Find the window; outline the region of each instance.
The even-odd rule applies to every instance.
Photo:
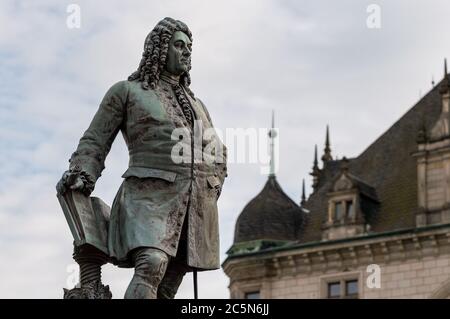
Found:
[[[349,200],[347,201],[346,202],[346,218],[350,219],[354,216],[353,211],[353,201]]]
[[[334,221],[340,221],[353,219],[355,214],[354,211],[354,205],[353,200],[349,200],[335,201],[334,204]]]
[[[348,298],[357,298],[358,296],[358,281],[356,280],[349,280],[345,282],[346,287],[345,292],[345,296]]]
[[[251,292],[245,293],[245,299],[260,299],[260,292],[258,291],[253,291],[255,292]]]
[[[341,292],[341,286],[340,282],[331,282],[333,283],[328,283],[328,298],[340,298]]]
[[[331,299],[350,298],[348,299],[354,298],[358,298],[359,294],[359,288],[357,279],[351,279],[347,280],[343,279],[343,280],[328,282],[327,285],[327,298]]]
[[[343,207],[342,202],[336,202],[335,205],[335,220],[341,220],[343,216]]]

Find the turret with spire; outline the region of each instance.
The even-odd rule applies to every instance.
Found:
[[[271,128],[268,133],[270,149],[270,170],[268,178],[262,190],[244,208],[237,220],[235,230],[235,234],[233,247],[229,250],[228,254],[233,254],[250,250],[255,251],[276,245],[297,241],[303,228],[305,215],[304,212],[295,201],[288,197],[279,184],[275,175],[276,170],[275,153],[275,139],[277,135],[274,124],[274,113],[272,110],[272,122]]]

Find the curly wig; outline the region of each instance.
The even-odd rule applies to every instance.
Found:
[[[146,90],[150,88],[154,89],[158,83],[160,75],[165,66],[167,57],[170,39],[176,31],[180,31],[186,34],[192,42],[192,34],[186,24],[178,20],[167,17],[158,23],[145,39],[144,48],[141,61],[137,70],[127,78],[130,81],[138,81],[142,82],[142,88]],[[183,85],[188,93],[193,96],[193,93],[190,91],[189,86],[191,81],[189,71],[180,76],[180,84]]]

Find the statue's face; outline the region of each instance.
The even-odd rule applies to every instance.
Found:
[[[176,31],[173,35],[169,43],[168,53],[166,63],[165,69],[170,73],[178,76],[188,71],[189,71],[191,60],[192,43],[188,36],[184,33],[180,31]]]

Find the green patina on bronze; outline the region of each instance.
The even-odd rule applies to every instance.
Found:
[[[186,25],[176,20],[165,17],[146,38],[142,60],[137,71],[126,80],[114,84],[105,95],[89,127],[80,140],[78,147],[71,157],[69,170],[58,185],[58,192],[63,193],[68,187],[90,194],[104,167],[104,161],[119,131],[123,136],[129,151],[129,168],[123,175],[124,180],[112,204],[108,235],[108,245],[110,261],[122,267],[134,267],[130,252],[139,247],[153,247],[174,258],[180,254],[189,270],[210,270],[219,268],[219,235],[217,201],[226,175],[226,149],[217,135],[202,137],[201,143],[194,143],[193,121],[198,120],[203,131],[214,126],[205,105],[189,89],[190,79],[192,35]],[[191,157],[189,162],[177,163],[172,160],[172,150],[179,140],[173,139],[172,134],[175,129],[185,129],[190,136]],[[223,151],[218,155],[221,160],[211,163],[206,161],[194,162],[193,155],[197,152],[203,153],[205,146],[212,142],[220,144]],[[67,175],[72,175],[70,184]],[[179,253],[184,248],[185,252]]]

